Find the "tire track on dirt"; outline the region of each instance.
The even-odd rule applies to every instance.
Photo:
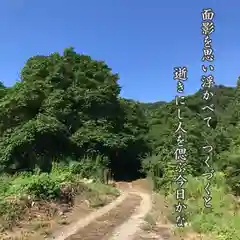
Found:
[[[88,217],[81,219],[77,222],[65,227],[62,231],[52,237],[47,239],[64,240],[124,240],[130,240],[134,238],[134,234],[138,232],[143,221],[143,217],[150,211],[151,207],[151,195],[133,186],[132,183],[125,183],[119,182],[117,186],[121,193],[120,197],[113,202],[102,208],[90,214]]]
[[[152,202],[151,198],[149,194],[140,192],[136,192],[142,199],[140,206],[137,208],[135,212],[129,219],[116,229],[112,235],[113,236],[107,240],[130,240],[134,239],[135,235],[140,229],[141,226],[144,222],[143,218],[144,218],[147,213],[151,210],[151,202]]]
[[[59,231],[53,234],[54,235],[47,239],[50,240],[64,240],[68,238],[70,236],[76,233],[78,230],[83,228],[89,224],[95,219],[105,214],[109,211],[113,209],[118,205],[124,201],[126,199],[127,195],[126,193],[121,191],[121,195],[116,200],[100,209],[92,213],[85,218],[80,219],[80,220],[67,226],[62,228],[61,232]]]
[[[136,194],[132,194],[130,193],[124,201],[113,209],[111,210],[107,213],[93,221],[88,225],[80,230],[75,234],[65,239],[68,240],[107,240],[112,234],[112,233],[116,227],[120,225],[124,222],[132,215],[135,210],[136,206],[140,204],[141,200],[141,196],[140,196]]]

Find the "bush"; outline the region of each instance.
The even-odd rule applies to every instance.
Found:
[[[108,163],[108,159],[105,157],[102,156],[98,156],[94,158],[86,157],[85,157],[80,161],[72,161],[69,166],[69,171],[73,174],[78,174],[83,178],[89,178],[98,179],[102,181],[103,181],[103,172],[106,167]]]
[[[107,199],[105,195],[112,196],[116,196],[119,194],[117,190],[101,184],[97,182],[90,184],[85,184],[81,181],[83,176],[89,177],[89,174],[97,179],[99,170],[101,170],[101,162],[104,158],[98,157],[94,160],[88,159],[89,165],[85,166],[82,162],[71,162],[70,164],[56,163],[53,164],[52,172],[50,174],[44,173],[40,173],[39,169],[32,173],[25,172],[16,174],[14,176],[6,175],[0,175],[0,222],[4,229],[10,227],[24,216],[24,211],[29,207],[31,207],[32,201],[40,200],[53,201],[70,204],[72,205],[76,194],[80,194],[83,199],[89,198],[94,202],[94,206],[100,205],[106,203]],[[94,166],[90,164],[95,162]],[[104,198],[100,197],[104,196]]]
[[[186,216],[187,221],[191,223],[191,227],[195,232],[208,234],[212,234],[219,239],[225,239],[223,240],[232,239],[239,239],[240,233],[240,224],[239,226],[240,217],[238,213],[240,209],[236,202],[232,196],[228,194],[229,189],[226,183],[225,175],[220,172],[215,173],[215,178],[211,181],[212,208],[208,209],[204,207],[204,202],[203,197],[205,194],[204,186],[206,185],[206,179],[202,177],[197,178],[192,176],[187,176],[188,182],[185,184],[187,193],[186,200],[187,209],[185,210]],[[169,200],[172,206],[176,203],[175,194],[170,194],[167,199]],[[171,218],[175,220],[176,215],[173,211]]]

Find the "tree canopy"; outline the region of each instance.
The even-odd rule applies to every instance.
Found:
[[[52,161],[68,161],[72,159],[80,162],[83,156],[103,156],[107,160],[103,164],[111,168],[116,178],[137,176],[142,164],[161,172],[162,177],[169,177],[170,164],[174,163],[173,156],[176,139],[174,134],[177,124],[177,108],[174,100],[170,102],[142,103],[120,97],[121,88],[118,83],[119,77],[105,62],[94,60],[89,56],[76,53],[72,47],[64,50],[63,54],[54,53],[47,56],[34,56],[27,60],[21,72],[21,78],[14,86],[7,88],[0,82],[0,166],[2,172],[14,173],[20,171],[32,171],[37,167],[44,172],[51,172]],[[187,131],[188,169],[194,177],[204,173],[203,154],[201,148],[207,141],[214,144],[213,163],[215,168],[225,173],[228,177],[228,181],[234,192],[239,195],[240,151],[240,84],[238,79],[236,87],[214,86],[214,92],[213,103],[215,107],[211,128],[207,127],[203,119],[205,114],[201,109],[204,105],[200,91],[186,98],[186,103],[182,110],[184,125]],[[158,160],[147,163],[142,161],[147,154],[156,155]]]
[[[220,85],[213,88],[214,97],[212,99],[211,104],[214,104],[214,115],[212,115],[211,127],[209,128],[204,120],[205,114],[202,109],[206,104],[202,98],[200,90],[191,96],[187,96],[185,100],[186,104],[181,109],[181,115],[183,118],[184,129],[187,131],[186,136],[187,162],[190,173],[194,176],[199,176],[206,172],[202,147],[209,144],[213,146],[212,163],[215,171],[223,171],[227,176],[228,182],[236,194],[240,194],[240,157],[239,153],[240,145],[239,138],[240,134],[239,129],[240,114],[239,102],[240,98],[239,91],[239,82],[236,87],[227,87]],[[156,169],[157,168],[165,169],[165,175],[169,175],[168,166],[175,163],[174,156],[174,152],[177,145],[175,131],[179,121],[177,118],[177,107],[174,100],[160,105],[155,103],[151,104],[148,113],[150,121],[150,128],[149,135],[153,143],[153,151],[158,157],[151,167]]]
[[[124,171],[124,162],[130,163],[135,169],[140,167],[139,157],[149,148],[146,138],[148,130],[148,124],[142,110],[136,102],[119,98],[120,88],[118,81],[119,77],[102,61],[92,60],[89,56],[77,54],[72,47],[64,50],[63,56],[57,53],[46,56],[34,56],[27,61],[21,72],[21,80],[12,87],[6,90],[4,86],[0,85],[0,143],[1,147],[0,162],[2,171],[14,172],[25,170],[32,170],[37,166],[43,171],[50,171],[53,159],[64,159],[70,156],[75,159],[79,159],[84,155],[94,156],[99,155],[105,156],[109,159],[108,164],[117,172]],[[122,159],[120,165],[118,160]]]

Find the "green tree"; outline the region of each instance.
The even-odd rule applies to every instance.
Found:
[[[116,171],[120,171],[128,165],[130,170],[134,172],[139,164],[139,156],[149,149],[146,134],[148,130],[148,125],[142,110],[136,103],[119,98],[120,88],[118,81],[119,77],[102,61],[95,61],[89,56],[77,54],[72,47],[64,50],[63,56],[57,53],[46,56],[34,56],[27,61],[21,72],[21,81],[8,90],[0,101],[0,143],[2,151],[0,155],[1,168],[10,171],[31,170],[37,166],[43,171],[50,172],[52,160],[58,158],[65,158],[69,156],[78,160],[84,155],[94,156],[103,155],[109,158],[110,165]]]

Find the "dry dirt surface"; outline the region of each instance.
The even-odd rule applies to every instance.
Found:
[[[120,197],[110,204],[101,209],[96,211],[91,214],[87,218],[81,219],[72,226],[68,226],[64,229],[62,229],[62,233],[55,234],[55,236],[50,239],[61,240],[127,240],[131,240],[139,229],[143,221],[143,218],[146,214],[151,208],[151,200],[150,187],[146,181],[147,180],[139,180],[132,183],[120,182],[116,183],[117,187],[120,189],[122,193]]]
[[[142,199],[140,204],[136,209],[133,215],[130,216],[123,224],[116,228],[111,237],[109,240],[123,240],[121,239],[129,240],[133,239],[135,235],[141,228],[140,228],[143,223],[144,223],[143,219],[148,212],[150,211],[151,207],[151,199],[149,194],[138,192],[138,197],[139,195]]]
[[[141,226],[141,229],[137,232],[132,240],[189,240],[195,240],[210,239],[202,235],[192,232],[180,232],[176,231],[176,226],[168,220],[172,212],[172,206],[170,206],[163,195],[152,193],[152,208],[145,217],[144,222]]]
[[[46,239],[64,240],[68,238],[70,236],[74,234],[80,229],[85,227],[97,218],[108,212],[122,202],[127,196],[123,191],[122,194],[118,198],[107,205],[94,211],[93,211],[86,215],[82,215],[82,211],[79,211],[79,215],[76,211],[74,222],[73,220],[70,225],[63,226],[52,234],[50,235],[52,236]],[[78,218],[76,217],[78,214]],[[39,240],[41,239],[36,239]]]
[[[100,217],[93,221],[87,226],[65,240],[73,240],[78,239],[87,240],[108,239],[108,237],[115,228],[116,227],[121,224],[129,218],[132,214],[136,206],[139,205],[140,201],[141,201],[141,197],[137,195],[129,195],[123,202],[112,210]]]

